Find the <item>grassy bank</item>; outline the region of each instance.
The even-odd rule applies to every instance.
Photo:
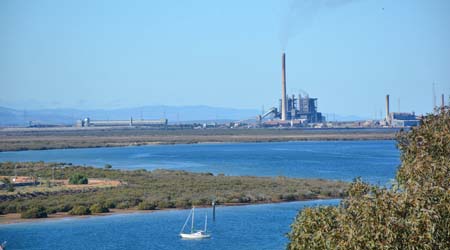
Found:
[[[0,130],[0,151],[35,150],[71,148],[106,147],[126,146],[133,145],[167,144],[211,143],[226,142],[269,142],[292,141],[321,140],[389,140],[394,139],[396,130],[392,129],[235,129],[175,130],[138,129],[130,128],[88,128],[84,129],[66,128],[55,128],[51,129],[4,129]]]
[[[5,186],[0,192],[0,213],[23,213],[33,208],[44,208],[46,213],[67,212],[79,207],[91,208],[95,205],[106,208],[151,210],[155,209],[176,208],[185,208],[195,205],[210,205],[212,200],[216,200],[220,204],[234,204],[263,203],[324,198],[338,198],[343,197],[347,187],[347,183],[316,179],[303,179],[280,177],[262,177],[214,175],[210,173],[191,173],[183,171],[158,170],[150,171],[141,170],[131,171],[124,171],[109,169],[102,169],[90,167],[72,166],[61,163],[45,163],[41,162],[19,163],[6,162],[0,164],[0,176],[13,176],[15,167],[17,175],[38,177],[40,185],[29,187],[17,187],[8,191]],[[86,176],[90,179],[110,181],[117,181],[121,185],[88,186],[78,185],[72,189],[65,186],[52,184],[68,179],[76,173]],[[51,181],[54,174],[55,182]]]

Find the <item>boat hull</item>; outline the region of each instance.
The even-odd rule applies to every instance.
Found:
[[[204,233],[196,232],[198,233],[193,233],[189,234],[181,233],[180,236],[184,239],[201,239],[210,238],[210,235]]]

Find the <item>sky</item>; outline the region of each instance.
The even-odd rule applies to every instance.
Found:
[[[187,0],[144,1],[136,0],[119,1],[109,0],[42,0],[36,1],[14,0],[1,0],[0,5],[0,106],[22,109],[52,108],[107,109],[153,105],[183,106],[188,105],[204,105],[222,107],[261,109],[276,106],[281,95],[281,53],[285,49],[287,60],[287,90],[289,94],[297,94],[303,91],[318,99],[319,111],[329,114],[354,115],[375,118],[383,117],[385,94],[391,94],[391,111],[429,113],[433,106],[433,84],[440,104],[440,93],[450,96],[450,0],[317,0],[321,5],[307,6],[313,0],[229,0],[225,1]]]

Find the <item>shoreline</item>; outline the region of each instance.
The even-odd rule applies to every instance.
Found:
[[[161,145],[218,144],[231,143],[259,143],[282,142],[317,141],[355,141],[378,140],[394,140],[395,136],[398,131],[394,129],[339,129],[317,130],[276,130],[272,129],[252,130],[203,130],[199,131],[195,130],[93,130],[55,131],[41,131],[37,130],[29,133],[19,132],[0,131],[0,152],[7,152],[37,150],[62,149],[118,147]]]
[[[188,210],[191,208],[169,208],[150,210],[126,209],[118,209],[114,208],[109,210],[111,211],[107,213],[99,213],[87,215],[69,215],[68,212],[59,212],[55,214],[51,214],[46,218],[39,218],[27,219],[21,218],[19,213],[4,214],[0,215],[0,226],[5,225],[13,225],[25,223],[38,223],[50,221],[55,221],[67,219],[86,219],[96,217],[106,217],[115,215],[136,214],[142,214],[162,212],[167,211],[171,211]],[[228,203],[217,205],[216,204],[216,208],[224,207],[247,206],[251,206],[269,204],[289,203],[296,202],[306,201],[321,200],[327,200],[342,199],[338,197],[321,197],[314,199],[307,199],[287,201],[260,202],[248,203]],[[212,208],[212,206],[198,205],[197,208]]]
[[[0,153],[5,152],[13,152],[36,151],[61,150],[80,149],[112,148],[127,147],[159,146],[184,145],[211,145],[230,144],[265,143],[270,143],[293,142],[313,142],[336,141],[394,141],[396,138],[372,138],[343,138],[335,139],[331,138],[323,139],[307,139],[285,140],[282,139],[278,140],[274,140],[240,141],[210,141],[188,142],[153,142],[138,144],[125,144],[105,145],[97,146],[75,147],[70,146],[68,147],[42,148],[36,149],[26,149],[8,150],[4,150],[0,149]]]

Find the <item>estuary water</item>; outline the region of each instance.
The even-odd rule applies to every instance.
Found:
[[[338,200],[321,200],[285,203],[228,207],[217,207],[216,212],[216,221],[209,220],[208,226],[213,238],[202,240],[183,240],[178,236],[190,210],[163,211],[151,213],[137,214],[125,214],[100,217],[74,218],[60,220],[4,225],[0,225],[0,239],[8,239],[8,250],[55,250],[59,249],[74,250],[87,249],[104,250],[148,250],[152,249],[165,250],[180,250],[184,249],[201,250],[211,249],[224,250],[230,249],[269,250],[285,249],[288,240],[285,235],[289,232],[290,226],[299,210],[305,207],[324,205],[338,205]],[[200,229],[204,224],[205,213],[208,213],[208,218],[212,218],[211,209],[196,209],[196,224]]]
[[[204,172],[221,173],[229,175],[286,176],[294,177],[317,178],[350,181],[357,176],[374,184],[386,185],[394,176],[399,163],[399,154],[394,141],[316,141],[312,142],[247,143],[175,145],[166,145],[131,147],[5,152],[0,153],[0,161],[35,161],[62,162],[100,167],[107,163],[112,164],[115,169],[144,169],[151,170],[159,168]],[[189,212],[188,210],[164,211],[152,213],[126,214],[98,217],[76,218],[9,225],[0,225],[0,241],[8,240],[9,244],[8,249],[25,249],[29,250],[48,249],[219,249],[284,249],[288,241],[286,235],[298,211],[306,207],[322,205],[337,205],[340,200],[318,200],[311,201],[217,208],[216,222],[209,221],[209,228],[213,235],[211,239],[196,241],[181,240],[178,234]],[[210,209],[197,209],[197,226],[202,227],[205,213],[212,217]]]
[[[399,151],[395,148],[395,141],[310,141],[306,142],[252,143],[202,144],[174,145],[158,145],[134,147],[71,149],[8,152],[0,152],[0,161],[35,161],[62,162],[100,167],[108,163],[117,169],[144,169],[151,170],[159,168],[184,170],[196,172],[210,172],[216,174],[223,173],[227,175],[287,176],[292,177],[319,178],[350,181],[356,177],[361,177],[366,181],[376,184],[384,185],[392,179],[399,164]]]

